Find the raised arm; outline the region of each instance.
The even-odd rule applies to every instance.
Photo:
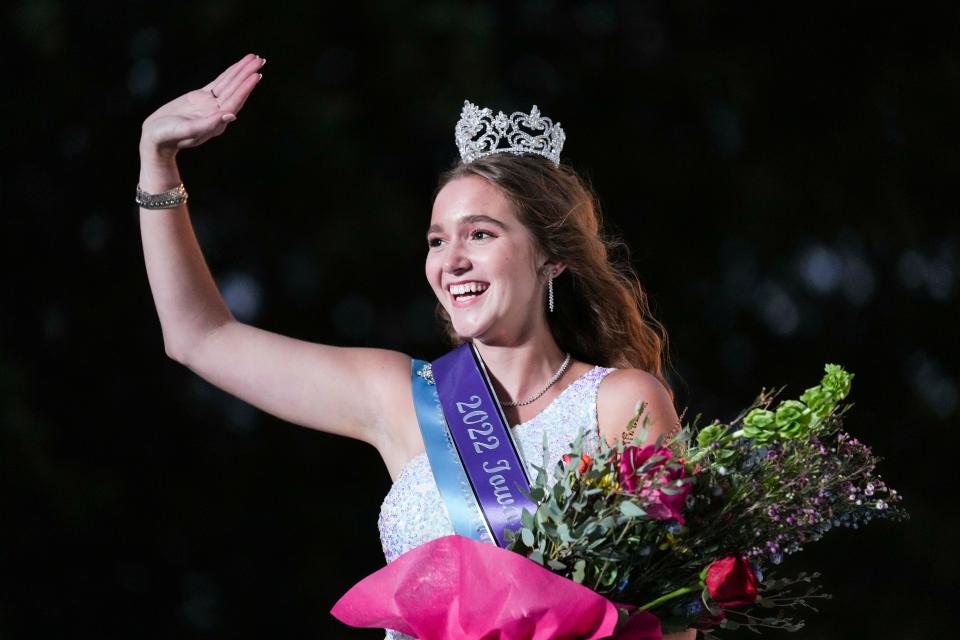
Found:
[[[148,279],[161,325],[166,353],[218,387],[243,400],[289,422],[370,442],[380,449],[387,420],[385,407],[403,406],[404,390],[409,390],[410,357],[387,350],[344,348],[315,344],[279,335],[236,321],[219,293],[192,228],[186,202],[173,209],[140,209],[140,226]],[[158,109],[144,121],[140,145],[140,189],[151,194],[164,192],[181,184],[175,156],[180,149],[193,147],[221,134],[234,119],[260,79],[264,60],[249,53],[204,88],[189,92]]]

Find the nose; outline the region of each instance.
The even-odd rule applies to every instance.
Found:
[[[443,267],[445,272],[458,275],[468,270],[471,266],[469,259],[460,243],[451,243],[447,252]]]

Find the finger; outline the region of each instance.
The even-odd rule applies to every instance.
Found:
[[[256,73],[245,79],[238,89],[226,99],[221,101],[221,110],[235,114],[240,111],[254,88],[262,78],[262,74]]]
[[[191,139],[191,138],[204,139],[208,138],[215,129],[222,125],[225,126],[224,117],[231,117],[235,120],[235,115],[231,113],[221,112],[217,112],[209,116],[188,121],[180,126],[177,131],[177,137],[182,140]]]
[[[203,91],[208,91],[225,79],[230,77],[236,70],[246,62],[256,57],[256,55],[251,53],[246,55],[225,70],[212,81],[202,88]]]
[[[249,53],[225,70],[214,80],[202,88],[205,92],[223,85],[227,81],[245,64],[257,58],[256,54]]]
[[[215,85],[213,89],[219,97],[227,97],[234,92],[241,82],[252,73],[253,73],[261,66],[264,61],[257,56],[241,65],[233,74],[225,78]]]
[[[206,132],[201,136],[184,142],[185,146],[195,147],[205,143],[207,141],[222,134],[226,127],[226,123],[222,123],[214,129]]]
[[[251,60],[256,58],[256,54],[248,53],[239,60],[230,66],[217,76],[218,77],[203,87],[201,90],[208,91],[232,76],[242,65]]]
[[[205,132],[203,134],[196,137],[189,138],[182,140],[177,144],[178,148],[187,148],[199,146],[205,143],[206,141],[223,133],[226,128],[228,123],[222,122],[213,129]]]
[[[246,64],[225,83],[219,88],[215,88],[217,95],[222,99],[229,99],[237,90],[250,76],[255,75],[265,62],[265,59],[258,58]]]
[[[232,113],[227,113],[221,112],[195,123],[192,129],[181,128],[181,131],[187,131],[188,137],[181,137],[177,143],[177,148],[184,148],[195,147],[204,144],[207,140],[220,135],[224,132],[231,122],[236,121],[236,115]]]

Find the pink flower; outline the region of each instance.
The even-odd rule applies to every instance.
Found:
[[[626,491],[645,499],[641,506],[651,518],[659,520],[675,519],[685,525],[681,510],[692,487],[688,482],[679,487],[671,486],[671,493],[666,493],[659,488],[653,488],[655,481],[662,487],[666,482],[673,486],[676,481],[686,477],[686,469],[681,465],[667,465],[673,456],[667,448],[657,449],[654,444],[643,447],[626,446],[619,462],[619,481]],[[654,456],[661,457],[659,461],[653,463],[646,469],[639,471]]]

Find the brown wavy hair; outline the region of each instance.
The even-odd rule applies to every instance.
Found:
[[[647,296],[630,262],[628,246],[617,236],[608,233],[604,227],[598,198],[590,185],[574,169],[562,164],[558,167],[540,156],[518,156],[502,153],[483,157],[467,164],[459,163],[440,175],[434,198],[445,185],[458,178],[473,176],[485,178],[500,189],[514,206],[514,212],[546,255],[565,264],[566,268],[554,281],[556,300],[555,312],[547,314],[549,326],[559,347],[581,361],[608,367],[643,369],[659,379],[674,400],[674,392],[663,371],[669,362],[668,337],[664,326],[653,317]],[[457,334],[443,306],[438,303],[437,313],[451,342],[455,345],[462,344],[463,338]]]

